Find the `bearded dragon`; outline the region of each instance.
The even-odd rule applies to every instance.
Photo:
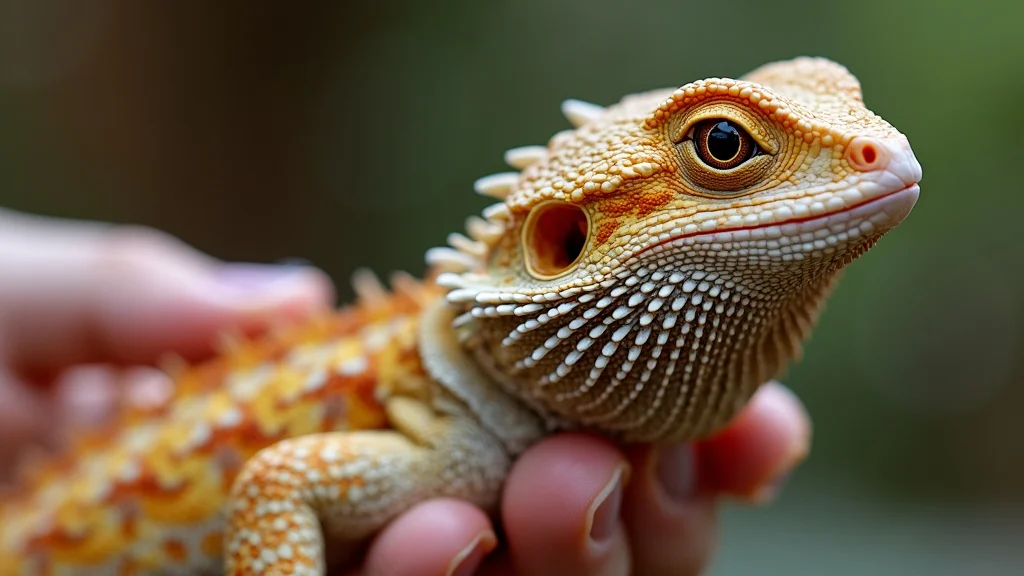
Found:
[[[709,78],[672,89],[631,95],[606,108],[573,100],[562,106],[574,129],[558,133],[546,145],[515,148],[505,158],[515,170],[477,180],[475,191],[498,200],[441,247],[426,252],[430,270],[422,281],[398,274],[390,291],[366,274],[356,275],[357,304],[299,326],[243,342],[210,361],[175,371],[175,394],[163,405],[125,413],[111,430],[81,439],[72,450],[27,474],[20,494],[0,507],[0,574],[323,574],[332,560],[324,551],[364,540],[410,506],[430,497],[453,496],[493,510],[510,464],[525,448],[555,430],[594,430],[622,442],[678,442],[707,436],[727,423],[759,387],[797,357],[842,269],[908,216],[918,197],[922,172],[905,136],[865,107],[859,81],[843,67],[825,59],[800,58],[763,66],[741,79]]]

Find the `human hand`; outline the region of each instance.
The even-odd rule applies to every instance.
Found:
[[[361,574],[398,576],[423,574],[534,575],[698,575],[711,558],[716,542],[716,511],[723,495],[758,504],[772,500],[790,472],[808,454],[811,431],[809,419],[799,400],[784,386],[772,381],[761,388],[738,417],[714,437],[692,444],[666,447],[659,453],[649,445],[621,449],[597,436],[573,433],[555,435],[533,446],[517,459],[505,486],[501,509],[505,544],[497,549],[496,531],[484,512],[463,501],[435,500],[420,504],[389,525],[371,546]]]
[[[0,211],[0,439],[0,479],[9,472],[16,453],[33,444],[53,445],[70,427],[103,419],[123,397],[152,386],[152,373],[132,367],[149,364],[168,351],[192,359],[209,355],[217,334],[229,327],[255,331],[271,320],[300,317],[331,303],[332,289],[325,275],[310,268],[221,263],[155,231],[37,218]],[[718,500],[725,494],[755,503],[770,500],[781,482],[806,454],[810,443],[810,422],[799,401],[778,383],[765,385],[736,420],[715,437],[692,445],[666,448],[659,455],[650,447],[619,448],[596,436],[572,433],[553,436],[532,447],[517,460],[507,482],[501,508],[505,545],[496,550],[496,529],[484,512],[465,502],[439,499],[422,503],[397,519],[374,540],[359,573],[393,575],[454,572],[460,574],[697,574],[714,551]],[[83,370],[75,366],[98,363],[105,367]]]
[[[295,319],[332,305],[333,289],[325,274],[307,267],[223,263],[200,253],[169,236],[149,229],[43,218],[0,210],[0,439],[0,486],[9,478],[20,455],[31,447],[53,448],[69,430],[103,421],[126,396],[144,399],[167,383],[156,370],[139,368],[156,362],[168,351],[190,360],[210,355],[219,335],[225,330],[256,331],[273,321]]]

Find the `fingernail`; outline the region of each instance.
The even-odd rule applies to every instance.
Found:
[[[692,498],[696,488],[696,475],[692,445],[687,444],[677,444],[662,447],[656,457],[656,476],[663,492],[673,500],[679,502],[684,502]]]
[[[453,558],[449,565],[447,576],[471,576],[477,569],[479,565],[487,554],[491,552],[497,545],[497,538],[491,530],[485,530],[477,535],[476,538]]]
[[[304,266],[239,263],[230,263],[222,266],[216,273],[216,281],[229,291],[244,294],[272,292],[290,284],[298,277]]]
[[[623,495],[623,486],[624,480],[628,474],[628,465],[622,463],[613,473],[610,480],[591,504],[588,520],[590,540],[595,543],[601,543],[612,537],[618,522]]]

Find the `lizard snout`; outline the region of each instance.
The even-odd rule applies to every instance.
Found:
[[[883,140],[866,136],[858,136],[851,141],[845,152],[846,159],[853,168],[861,172],[876,172],[887,171],[896,176],[906,187],[919,183],[922,175],[921,167],[909,145],[906,137],[890,140]]]

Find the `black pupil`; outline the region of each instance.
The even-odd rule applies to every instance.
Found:
[[[574,227],[567,231],[563,241],[563,249],[565,253],[566,262],[564,263],[565,267],[572,263],[580,254],[586,242],[586,231],[584,227],[586,221],[582,221],[578,227]]]
[[[707,141],[707,147],[709,152],[715,159],[723,162],[733,159],[739,151],[741,146],[741,136],[738,128],[730,122],[726,121],[721,121],[714,126],[708,134]]]

